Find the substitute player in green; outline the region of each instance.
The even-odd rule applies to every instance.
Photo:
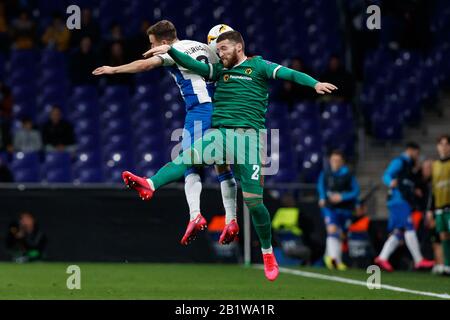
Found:
[[[263,202],[263,178],[261,171],[264,158],[263,149],[265,133],[265,118],[268,102],[268,80],[273,79],[289,80],[302,85],[313,87],[318,94],[330,93],[337,88],[332,84],[320,82],[305,74],[265,60],[258,56],[250,58],[245,55],[244,42],[240,33],[234,30],[220,35],[217,41],[217,47],[221,62],[212,65],[198,61],[168,45],[159,46],[150,50],[143,55],[147,57],[168,53],[176,63],[208,79],[216,81],[216,88],[213,101],[212,129],[204,135],[202,139],[195,141],[191,148],[163,167],[150,179],[141,178],[127,171],[122,174],[126,185],[138,191],[141,198],[150,199],[158,188],[181,178],[187,168],[194,165],[232,163],[235,176],[240,180],[244,200],[250,212],[254,226],[261,244],[266,278],[272,281],[278,276],[278,265],[272,250],[271,222],[269,213]],[[194,220],[192,224],[192,230],[203,229],[205,226]]]
[[[431,218],[432,216],[433,211],[436,229],[439,234],[443,249],[444,257],[444,269],[442,273],[445,275],[450,275],[450,135],[441,135],[437,141],[437,149],[439,156],[439,160],[434,161],[432,167],[432,191],[430,194],[429,208],[431,212],[427,216]]]

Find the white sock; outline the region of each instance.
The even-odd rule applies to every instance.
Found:
[[[337,263],[341,263],[342,261],[341,252],[342,254],[341,246],[341,242],[339,238],[332,236],[327,236],[326,241],[326,249],[327,255],[334,259]]]
[[[200,212],[200,196],[202,189],[202,185],[200,176],[196,173],[192,173],[185,177],[185,193],[189,208],[190,216],[190,221],[194,220]]]
[[[155,190],[154,185],[151,179],[147,179],[148,184],[149,182],[150,187],[154,192]]]
[[[396,249],[399,244],[400,241],[399,240],[395,235],[391,235],[386,241],[380,254],[379,257],[384,260],[388,260],[390,256]]]
[[[231,178],[223,181],[220,183],[221,189],[222,198],[225,211],[225,223],[227,224],[231,222],[231,220],[236,219],[236,206],[237,188],[235,179]]]
[[[266,249],[261,248],[263,254],[272,254],[273,252],[272,245],[270,248]]]
[[[420,246],[417,237],[416,232],[413,230],[409,230],[404,233],[405,241],[406,244],[413,258],[415,263],[416,263],[420,262],[423,258],[423,257],[420,250]]]

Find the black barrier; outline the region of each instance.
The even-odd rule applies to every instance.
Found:
[[[182,186],[169,187],[159,190],[152,201],[141,201],[135,193],[123,188],[79,188],[60,186],[47,188],[40,186],[21,188],[16,187],[2,188],[0,192],[0,260],[9,260],[4,244],[8,227],[21,211],[29,211],[35,215],[43,232],[47,235],[48,241],[45,260],[52,261],[177,262],[241,262],[243,247],[243,214],[241,193],[238,191],[238,220],[242,231],[237,252],[232,258],[225,259],[217,253],[217,246],[211,232],[201,233],[196,241],[184,248],[179,242],[185,230],[188,219],[188,208]],[[321,219],[316,206],[308,204],[302,206],[302,226],[307,233],[309,244],[315,248],[315,256],[321,255],[323,250],[324,229],[321,225]],[[201,200],[202,213],[209,222],[214,215],[224,215],[220,189],[204,187]],[[252,262],[261,262],[261,256],[258,242],[252,227]],[[281,204],[267,192],[265,196],[265,203],[272,215]]]
[[[168,262],[211,262],[216,261],[207,233],[202,233],[197,240],[187,247],[180,245],[179,242],[185,230],[189,218],[188,209],[183,190],[166,188],[159,191],[152,201],[141,201],[135,193],[124,189],[52,188],[54,189],[30,188],[23,190],[16,189],[1,189],[0,194],[0,239],[1,245],[0,260],[9,259],[4,246],[7,229],[11,221],[22,211],[30,211],[35,215],[43,232],[48,236],[48,242],[45,260],[52,261],[63,261]],[[213,215],[223,214],[220,190],[204,189],[202,195],[202,212],[208,221]],[[238,213],[242,212],[240,207]]]
[[[22,211],[29,211],[35,215],[43,232],[47,235],[48,243],[45,255],[45,261],[142,262],[242,262],[243,252],[243,214],[241,193],[238,191],[238,219],[241,231],[240,240],[234,253],[226,257],[218,251],[217,241],[218,235],[213,236],[210,231],[202,232],[196,241],[188,246],[182,246],[179,242],[185,231],[188,219],[188,209],[182,185],[174,185],[159,190],[151,201],[141,201],[135,193],[120,187],[80,188],[60,186],[15,188],[0,188],[0,261],[10,260],[5,245],[5,237],[10,224]],[[326,235],[322,218],[315,200],[300,202],[300,226],[303,230],[306,244],[311,250],[311,262],[320,260],[324,252]],[[218,188],[204,187],[201,200],[202,213],[210,223],[213,216],[224,214],[221,195]],[[371,221],[370,236],[374,254],[381,250],[381,246],[386,238],[386,221]],[[252,262],[261,263],[261,256],[259,244],[252,226],[251,232]],[[269,188],[263,199],[272,217],[280,205],[279,199],[272,197]]]

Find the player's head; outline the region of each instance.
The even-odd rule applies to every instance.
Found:
[[[450,157],[450,135],[446,134],[442,134],[437,140],[437,148],[439,155],[440,159]]]
[[[149,36],[149,40],[152,48],[158,46],[166,44],[172,44],[177,38],[177,32],[175,27],[173,23],[167,20],[162,20],[150,26],[147,30],[147,35]]]
[[[420,151],[420,146],[415,142],[408,142],[406,145],[406,151],[405,149],[406,154],[410,157],[415,161],[416,161],[419,159]]]
[[[333,150],[330,154],[330,160],[329,160],[332,171],[338,171],[345,163],[345,157],[341,150]]]
[[[237,31],[229,31],[221,34],[217,39],[217,48],[219,56],[223,63],[226,68],[232,67],[238,63],[240,59],[244,57],[245,44],[241,34]]]
[[[19,218],[19,222],[21,227],[25,229],[25,230],[29,232],[33,231],[33,230],[35,226],[35,219],[33,215],[29,212],[25,211],[25,212],[20,213]]]

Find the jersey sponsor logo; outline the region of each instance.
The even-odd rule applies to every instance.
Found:
[[[233,79],[247,80],[251,81],[254,80],[250,77],[243,76],[239,75],[230,75],[230,78]]]
[[[239,75],[232,75],[226,74],[223,76],[223,80],[226,82],[227,82],[231,79],[235,79],[244,80],[252,81],[253,79],[250,77],[243,76]]]
[[[247,68],[245,71],[246,74],[250,75],[252,73],[252,69],[251,68]]]

